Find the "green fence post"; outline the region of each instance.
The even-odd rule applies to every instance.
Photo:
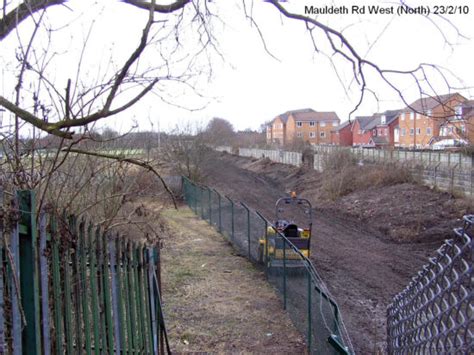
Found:
[[[287,308],[287,289],[286,285],[287,281],[287,277],[286,258],[286,241],[284,237],[283,239],[283,296],[284,310],[288,309]]]
[[[222,233],[222,210],[221,199],[221,195],[215,190],[214,190],[216,193],[218,197],[218,207],[219,211],[218,218],[218,229],[219,233]]]
[[[193,188],[192,191],[193,201],[194,209],[194,213],[198,214],[197,213],[197,188],[195,184],[192,184]]]
[[[264,262],[265,268],[265,273],[268,280],[268,264],[269,266],[268,259],[268,223],[265,219],[265,252],[264,250],[265,256]]]
[[[100,337],[99,306],[98,296],[97,277],[97,259],[96,255],[97,245],[97,236],[101,231],[93,232],[94,228],[90,222],[87,229],[89,249],[89,259],[90,265],[89,269],[90,277],[91,293],[92,317],[93,323],[92,323],[94,342],[94,349],[95,354],[98,354],[100,350]]]
[[[209,205],[209,224],[212,224],[212,197],[210,188],[206,188],[208,189]]]
[[[76,351],[83,351],[83,323],[81,315],[82,312],[81,297],[84,296],[82,289],[81,280],[80,267],[81,251],[79,245],[75,244],[74,246],[75,251],[73,255],[72,269],[73,281],[73,303],[75,319],[75,332],[76,336],[75,340],[75,344]],[[79,239],[78,235],[77,226],[77,216],[71,215],[69,219],[69,224],[71,235],[71,239],[75,242]]]
[[[23,354],[41,354],[40,314],[38,269],[37,236],[35,205],[35,192],[28,190],[17,191],[21,215],[19,223],[27,229],[20,228],[20,248],[21,252],[20,265],[20,293],[26,322],[26,326],[23,330],[22,343]]]
[[[246,209],[247,213],[247,231],[248,249],[248,257],[250,261],[251,259],[251,254],[250,235],[251,230],[250,221],[250,210],[248,206],[242,202],[241,201],[241,205]]]
[[[64,265],[64,299],[65,333],[65,339],[67,354],[74,354],[74,349],[73,322],[72,317],[73,313],[72,306],[72,262],[73,264],[71,253],[71,239],[69,235],[59,236],[66,239],[66,247]],[[64,212],[62,219],[62,223],[66,228],[67,224],[67,217]]]
[[[234,238],[235,229],[234,222],[234,203],[232,199],[231,199],[227,196],[224,197],[230,202],[231,206],[231,239],[233,242]]]
[[[104,293],[105,314],[105,318],[107,329],[107,343],[104,339],[103,344],[108,343],[108,352],[112,353],[114,349],[114,340],[113,336],[114,326],[112,318],[112,306],[110,290],[111,290],[110,283],[110,276],[111,272],[109,272],[111,266],[108,248],[108,242],[109,236],[104,233],[102,235],[103,240],[102,243],[102,249],[104,257],[103,269],[104,271],[103,285]],[[102,349],[102,352],[105,353],[105,344]]]
[[[307,311],[308,317],[308,334],[307,338],[308,349],[308,353],[311,354],[312,340],[312,284],[311,275],[309,271],[307,269],[308,283],[308,313]]]
[[[201,217],[203,220],[204,216],[204,211],[203,196],[204,192],[203,194],[203,188],[201,187],[199,187],[200,195],[200,205]]]
[[[81,295],[82,299],[83,322],[84,326],[84,350],[86,354],[91,355],[91,338],[90,336],[91,332],[90,327],[89,306],[88,301],[89,297],[87,293],[88,289],[89,282],[87,282],[87,277],[90,272],[91,264],[87,257],[87,249],[86,244],[88,244],[86,240],[87,238],[85,230],[85,226],[86,222],[82,219],[79,224],[79,249],[78,249],[80,257],[80,280],[82,287],[83,294]]]
[[[118,314],[120,334],[120,347],[125,354],[127,350],[127,335],[126,316],[126,312],[124,309],[124,299],[125,291],[124,284],[125,286],[124,271],[125,266],[122,257],[122,240],[118,234],[116,237],[116,260],[117,292]]]

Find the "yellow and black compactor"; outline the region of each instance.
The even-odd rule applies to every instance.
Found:
[[[266,235],[259,239],[259,262],[269,267],[275,267],[277,268],[285,266],[290,268],[303,267],[301,254],[309,259],[310,253],[310,244],[312,233],[312,206],[308,199],[298,198],[293,191],[290,197],[286,197],[278,199],[275,205],[276,219],[274,225],[268,227]]]

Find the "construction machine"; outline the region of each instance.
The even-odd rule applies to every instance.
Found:
[[[269,267],[282,267],[285,258],[285,266],[292,267],[301,266],[302,256],[294,249],[296,248],[303,255],[308,258],[310,255],[310,244],[312,232],[312,206],[309,200],[297,197],[296,193],[292,192],[290,197],[286,197],[278,199],[275,205],[276,220],[273,226],[269,226],[266,235],[259,239],[259,259],[260,263],[265,264]]]

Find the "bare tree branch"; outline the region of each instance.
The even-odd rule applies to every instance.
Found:
[[[175,197],[173,193],[166,183],[163,178],[158,172],[155,168],[148,163],[134,158],[128,158],[124,156],[119,156],[110,154],[94,152],[86,151],[78,149],[66,148],[61,151],[73,153],[98,157],[115,160],[116,161],[129,163],[143,168],[151,172],[156,176],[157,176],[160,181],[167,192],[171,198],[173,202],[175,209],[177,209],[177,205]]]
[[[171,13],[181,9],[185,7],[192,0],[177,0],[176,2],[166,5],[152,4],[153,11],[161,13]],[[140,8],[149,10],[151,3],[146,1],[140,0],[120,0],[123,2],[134,6]]]
[[[58,5],[66,3],[67,0],[29,0],[21,3],[14,9],[6,14],[0,21],[0,41],[7,37],[12,31],[16,29],[21,22],[30,17],[35,13],[42,10],[46,9],[51,6]],[[4,11],[6,10],[6,6],[4,6]]]

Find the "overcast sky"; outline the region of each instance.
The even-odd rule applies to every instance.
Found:
[[[179,123],[190,121],[204,124],[214,116],[228,119],[237,129],[257,128],[263,123],[288,110],[310,107],[317,111],[335,111],[344,122],[359,100],[359,89],[353,80],[350,64],[333,55],[324,38],[317,34],[316,43],[320,52],[316,53],[304,24],[295,21],[284,19],[272,5],[259,1],[247,1],[247,11],[251,12],[260,29],[267,48],[272,56],[267,53],[257,30],[244,15],[240,1],[216,0],[210,7],[219,16],[213,22],[217,47],[223,57],[211,52],[212,76],[203,74],[199,81],[193,81],[201,96],[193,95],[178,86],[166,87],[166,100],[195,110],[191,111],[167,104],[160,99],[160,90],[144,99],[136,107],[117,117],[107,119],[104,123],[122,131],[131,126],[133,121],[138,122],[140,130],[157,129],[158,123],[162,130],[167,130]],[[343,33],[360,54],[383,68],[402,70],[412,69],[420,63],[433,63],[450,70],[456,77],[449,77],[456,89],[469,98],[473,98],[474,74],[472,63],[474,56],[474,3],[454,0],[448,3],[468,6],[468,14],[447,15],[443,18],[433,15],[426,17],[415,15],[367,14],[317,15],[319,21]],[[75,11],[60,8],[49,12],[49,22],[58,26],[67,21],[75,23],[68,31],[54,33],[55,49],[59,54],[56,58],[54,76],[63,86],[80,52],[74,43],[82,43],[91,22],[94,26],[82,70],[83,74],[93,77],[99,65],[103,66],[113,52],[113,65],[118,66],[129,51],[136,46],[147,14],[115,0],[71,0],[69,7]],[[367,78],[371,89],[378,98],[368,94],[355,115],[364,115],[405,106],[395,93],[370,73]],[[360,1],[344,0],[330,1],[291,0],[282,4],[294,13],[304,14],[304,6],[331,7],[372,5],[397,6],[398,2],[371,0]],[[2,44],[1,58],[3,95],[11,98],[16,64],[11,54],[17,42],[15,34]],[[400,77],[396,82],[409,101],[417,100],[416,84]],[[448,92],[445,83],[436,76],[432,76],[434,88],[440,95]],[[438,1],[410,1],[406,2],[414,7],[423,4],[433,10]],[[193,52],[192,41],[185,38],[182,43],[188,52]],[[21,31],[27,31],[29,25],[25,24]]]

